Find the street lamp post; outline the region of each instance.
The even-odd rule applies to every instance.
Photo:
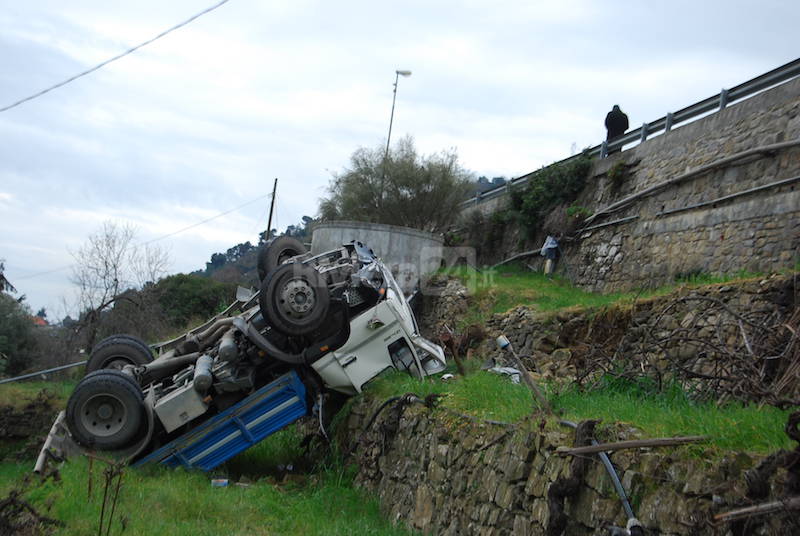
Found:
[[[399,76],[409,77],[412,74],[410,70],[396,70],[396,78],[394,84],[392,105],[390,117],[389,132],[388,130],[386,149],[382,169],[382,173],[379,196],[378,198],[379,212],[382,208],[383,193],[385,178],[385,171],[386,163],[388,159],[393,120]]]
[[[395,106],[397,90],[399,76],[409,77],[412,74],[410,70],[396,70],[396,79],[394,84],[393,95],[393,99],[390,117],[390,121],[388,134],[387,139],[387,144],[385,154],[385,159],[388,158],[389,147],[392,129],[393,121],[393,117]]]

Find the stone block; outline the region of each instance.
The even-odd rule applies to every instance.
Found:
[[[414,508],[411,520],[413,526],[421,531],[425,531],[429,526],[433,517],[433,493],[427,485],[423,484],[416,487],[415,500]]]

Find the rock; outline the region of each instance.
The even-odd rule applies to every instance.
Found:
[[[563,364],[570,360],[572,356],[572,351],[568,348],[560,348],[553,351],[550,355],[551,358],[554,363]]]
[[[433,499],[431,491],[427,485],[421,484],[416,488],[414,509],[411,521],[414,527],[423,531],[430,525],[433,515]]]

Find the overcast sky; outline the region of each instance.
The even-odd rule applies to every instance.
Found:
[[[597,145],[604,137],[603,117],[616,102],[630,117],[632,128],[784,64],[798,57],[800,5],[796,0],[748,2],[728,1],[457,1],[353,2],[232,0],[225,5],[127,57],[55,91],[0,114],[0,259],[6,259],[6,275],[35,310],[45,305],[53,318],[63,316],[62,297],[71,303],[70,256],[107,219],[137,226],[139,241],[153,240],[268,194],[274,177],[279,178],[276,225],[280,230],[315,212],[333,171],[343,170],[355,148],[386,143],[395,69],[410,69],[414,75],[400,79],[392,140],[409,133],[424,154],[455,147],[463,165],[477,175],[515,177],[571,155],[571,149]],[[96,0],[3,0],[0,17],[0,108],[112,57],[214,4],[214,0],[112,2]],[[223,217],[158,242],[171,251],[170,272],[187,272],[204,267],[211,254],[247,240],[254,242],[265,227],[269,199],[263,198]]]

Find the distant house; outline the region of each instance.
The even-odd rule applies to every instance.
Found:
[[[32,319],[33,324],[38,327],[45,327],[49,326],[49,325],[48,321],[44,318],[40,316],[33,316]]]

